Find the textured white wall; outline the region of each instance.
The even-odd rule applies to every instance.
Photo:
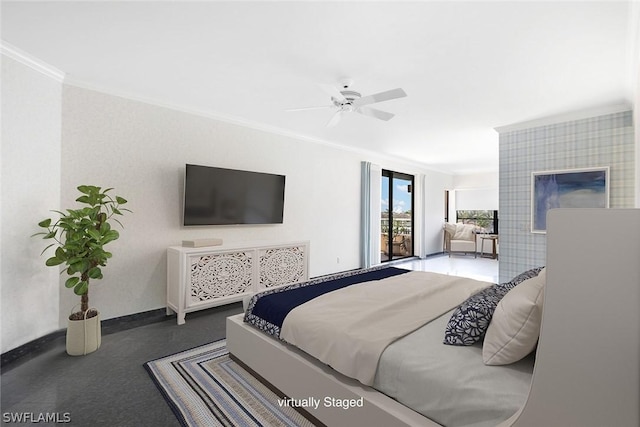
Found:
[[[445,205],[444,200],[445,189],[451,188],[453,177],[448,175],[430,173],[425,176],[425,195],[424,224],[424,239],[423,243],[424,247],[424,253],[427,255],[438,253],[443,251],[443,230]]]
[[[1,347],[3,353],[25,343],[59,329],[58,316],[59,296],[59,275],[57,269],[44,266],[45,256],[39,256],[47,242],[30,236],[39,231],[38,222],[51,214],[50,209],[59,209],[61,161],[60,152],[61,82],[2,55],[2,140],[1,157],[0,260],[2,338]]]
[[[91,286],[90,302],[100,309],[104,319],[164,307],[166,295],[166,248],[185,239],[221,237],[225,242],[311,240],[310,275],[315,276],[359,267],[360,161],[367,160],[391,169],[409,173],[427,174],[427,193],[435,202],[428,207],[424,232],[431,236],[432,252],[439,250],[443,209],[443,190],[451,185],[450,176],[364,154],[266,132],[71,86],[65,86],[63,94],[62,171],[62,206],[74,205],[77,185],[86,184],[114,187],[117,194],[129,199],[132,213],[122,218],[125,229],[121,231],[121,238],[110,245],[114,256],[104,270],[105,278]],[[189,163],[282,174],[286,175],[285,216],[283,225],[255,226],[226,226],[187,228],[180,226],[184,164]],[[62,288],[60,322],[64,319],[77,299]]]

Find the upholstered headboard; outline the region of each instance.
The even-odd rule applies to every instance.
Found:
[[[550,211],[547,224],[547,279],[541,331],[530,394],[523,409],[502,425],[522,427],[538,427],[543,425],[574,426],[640,426],[640,209],[558,209]]]

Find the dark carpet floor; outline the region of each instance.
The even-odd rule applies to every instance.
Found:
[[[86,356],[71,357],[65,353],[65,337],[58,338],[51,348],[40,354],[14,362],[4,367],[0,378],[1,396],[2,425],[28,425],[111,426],[149,426],[160,427],[180,425],[143,366],[145,362],[224,338],[226,317],[242,312],[241,303],[225,306],[188,314],[184,325],[177,326],[175,315],[163,321],[105,335],[99,350]],[[10,418],[22,417],[23,421],[45,417],[56,417],[60,423],[19,423],[7,422]]]

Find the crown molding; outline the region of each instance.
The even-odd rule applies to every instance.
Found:
[[[65,73],[49,64],[18,48],[10,44],[3,40],[0,40],[0,54],[12,59],[30,68],[59,82],[63,82],[65,78]]]
[[[0,42],[0,54],[12,59],[66,85],[144,103],[185,113],[216,120],[260,131],[323,145],[342,150],[358,153],[368,157],[374,156],[409,165],[423,171],[427,170],[454,176],[454,173],[404,157],[380,153],[360,148],[351,147],[326,140],[297,133],[283,128],[249,120],[240,117],[196,109],[186,106],[168,103],[155,99],[147,98],[134,94],[103,87],[70,77],[64,72],[1,39]]]
[[[609,105],[571,112],[553,115],[548,117],[531,120],[494,128],[499,133],[503,133],[528,129],[549,125],[601,116],[611,114],[619,113],[633,110],[633,106],[629,103],[625,102],[619,104]]]
[[[188,114],[215,120],[255,130],[322,145],[345,151],[357,153],[370,158],[374,156],[392,161],[409,165],[423,171],[430,171],[454,176],[454,173],[404,157],[375,152],[370,150],[340,144],[320,138],[316,138],[294,132],[290,130],[246,119],[241,117],[204,110],[196,109],[183,105],[168,103],[157,99],[149,98],[123,91],[114,90],[96,85],[66,76],[64,85],[92,91],[133,101],[139,102]]]

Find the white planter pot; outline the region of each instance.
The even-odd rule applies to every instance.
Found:
[[[99,312],[97,316],[82,320],[68,320],[68,325],[66,337],[66,350],[69,355],[74,356],[86,355],[97,350],[101,344],[101,326]]]

